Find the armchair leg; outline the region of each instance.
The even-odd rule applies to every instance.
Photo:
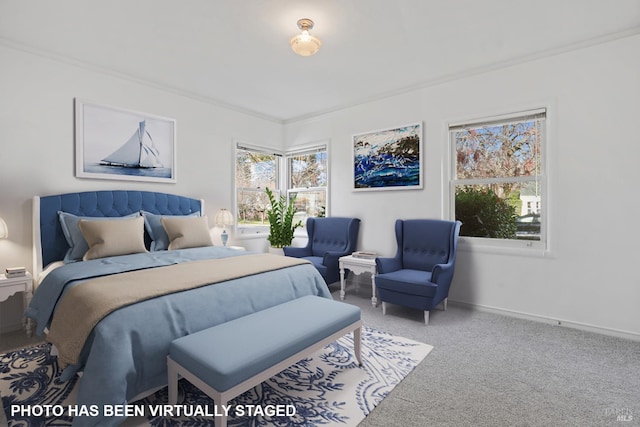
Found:
[[[424,313],[425,325],[428,325],[429,323],[429,311],[426,311],[425,309]]]
[[[382,305],[382,311],[383,315],[386,315],[386,303],[383,301],[381,305]]]
[[[445,311],[447,310],[447,306],[448,298],[445,298],[443,301],[443,310]]]

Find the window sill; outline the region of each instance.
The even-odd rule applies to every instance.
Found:
[[[544,242],[534,241],[508,240],[502,239],[488,239],[468,237],[459,237],[458,249],[462,251],[500,255],[519,256],[541,258],[552,258],[552,254],[546,246]]]
[[[236,240],[241,240],[260,239],[264,239],[268,237],[269,233],[262,230],[247,230],[239,229],[234,236]]]

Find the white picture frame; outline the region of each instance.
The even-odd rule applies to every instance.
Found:
[[[96,103],[76,97],[75,102],[75,177],[80,178],[176,183],[176,120],[169,118]]]

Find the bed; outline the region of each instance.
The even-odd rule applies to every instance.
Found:
[[[179,337],[307,295],[331,296],[323,279],[311,264],[285,264],[285,257],[247,252],[217,246],[164,248],[152,220],[196,222],[189,217],[199,217],[203,210],[203,201],[171,194],[141,191],[92,191],[33,198],[34,268],[37,287],[26,313],[27,317],[36,320],[36,333],[53,342],[56,351],[64,350],[79,329],[89,331],[77,347],[75,357],[60,358],[66,365],[60,380],[66,380],[81,372],[77,401],[78,405],[122,405],[145,396],[166,385],[166,358],[170,342]],[[69,234],[75,222],[85,234],[87,225],[96,225],[111,236],[118,236],[108,227],[122,227],[124,223],[140,225],[140,212],[144,213],[143,252],[86,259],[73,259],[72,252],[79,249]],[[87,289],[100,289],[99,300],[107,305],[105,293],[117,294],[118,299],[138,285],[155,290],[170,286],[166,292],[108,309],[102,318],[86,320],[94,323],[80,327],[77,322],[98,310],[92,309],[82,310],[84,303],[77,303]],[[73,425],[118,425],[123,419],[98,417],[75,417]],[[239,265],[268,264],[262,271],[236,271]],[[61,334],[61,324],[69,315],[74,329]],[[192,271],[204,275],[195,286],[188,284]],[[84,257],[97,247],[90,242]]]

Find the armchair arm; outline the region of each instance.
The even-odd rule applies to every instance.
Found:
[[[309,256],[313,255],[312,254],[311,250],[308,246],[306,247],[293,247],[289,246],[287,247],[283,247],[283,251],[285,256],[295,257],[299,258]]]
[[[401,266],[400,258],[396,257],[391,258],[375,258],[377,269],[378,274],[388,273],[402,269],[402,264]]]
[[[323,260],[323,265],[324,265],[328,268],[338,268],[338,261],[340,257],[345,256],[351,254],[340,251],[328,251],[324,253]]]
[[[445,264],[437,264],[433,267],[432,271],[431,282],[437,284],[448,284],[452,281],[454,269],[453,268],[453,261]]]

